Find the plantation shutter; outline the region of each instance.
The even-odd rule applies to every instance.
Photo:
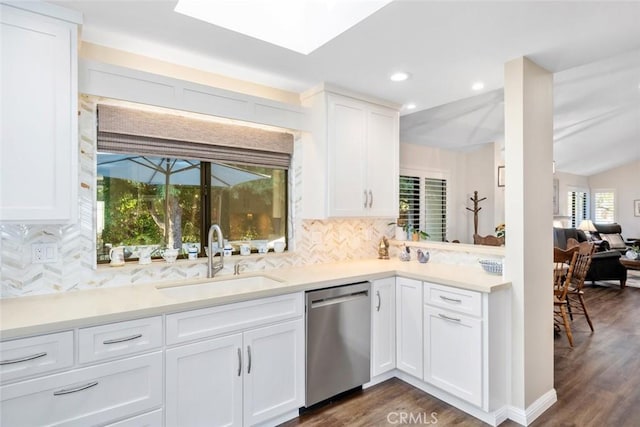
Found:
[[[289,168],[293,149],[293,135],[285,132],[279,132],[245,126],[221,123],[167,113],[134,109],[104,104],[99,104],[98,109],[98,151],[113,153],[123,153],[198,160],[202,161],[221,162],[279,168]]]
[[[412,176],[400,175],[399,202],[399,209],[400,213],[399,220],[399,225],[403,225],[407,224],[416,229],[420,229],[420,177]]]
[[[586,192],[574,191],[568,191],[568,201],[570,209],[571,221],[571,226],[575,228],[584,220],[588,218],[588,196]]]
[[[446,214],[446,206],[447,202],[446,195],[446,180],[442,179],[425,178],[424,183],[425,199],[424,208],[425,230],[429,235],[431,240],[442,241],[446,241],[446,229],[447,225]]]
[[[594,193],[595,209],[595,220],[594,222],[603,224],[610,223],[614,223],[615,217],[615,196],[614,192],[610,191],[600,191]]]

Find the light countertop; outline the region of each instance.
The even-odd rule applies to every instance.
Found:
[[[350,261],[349,262],[312,265],[231,276],[221,276],[214,279],[202,279],[134,285],[15,298],[0,299],[0,336],[3,340],[24,336],[126,320],[259,298],[388,277],[397,276],[431,282],[486,293],[508,288],[510,284],[502,276],[485,273],[479,266],[469,266],[431,263],[421,264],[415,261],[381,260]],[[161,288],[175,288],[186,286],[195,292],[185,292],[183,296],[168,295]],[[230,284],[229,280],[263,275],[273,280],[262,283],[245,280]],[[214,285],[200,286],[209,282],[225,282]]]

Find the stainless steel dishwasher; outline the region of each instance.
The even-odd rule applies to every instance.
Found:
[[[371,327],[370,282],[359,283],[306,292],[306,408],[338,394],[360,386],[370,380],[370,331]]]

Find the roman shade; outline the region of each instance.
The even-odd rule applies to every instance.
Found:
[[[285,132],[279,132],[245,126],[221,123],[173,114],[135,109],[105,104],[99,104],[98,109],[98,150],[103,152],[148,155],[216,162],[220,162],[280,168],[288,168],[293,150],[293,135]]]

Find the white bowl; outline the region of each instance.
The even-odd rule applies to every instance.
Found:
[[[502,262],[497,260],[479,260],[479,262],[483,268],[487,273],[494,274],[502,274],[503,266]]]
[[[274,251],[277,253],[283,253],[286,247],[286,243],[281,241],[278,241],[274,242]]]
[[[178,257],[179,253],[178,249],[165,249],[162,253],[162,258],[168,263],[174,263]]]

